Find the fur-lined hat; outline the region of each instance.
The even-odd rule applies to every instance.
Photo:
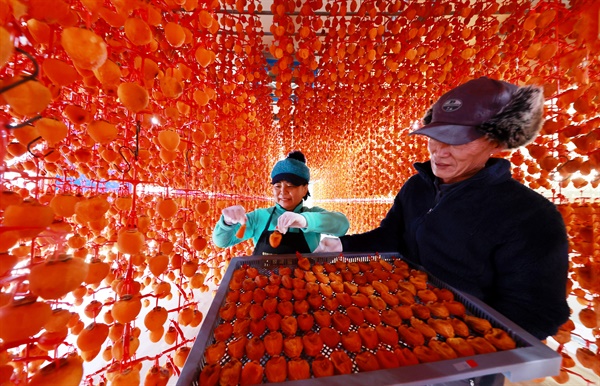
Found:
[[[451,90],[442,96],[427,112],[423,120],[424,126],[410,133],[425,135],[447,144],[458,145],[467,143],[484,136],[502,143],[510,150],[528,144],[538,135],[543,123],[543,107],[544,101],[543,88],[532,85],[521,87],[502,81],[494,80],[486,77],[482,77],[467,82]]]

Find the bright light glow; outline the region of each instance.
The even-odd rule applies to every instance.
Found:
[[[156,116],[152,116],[154,117],[151,117],[151,123],[155,125],[157,125],[161,122],[159,120]]]

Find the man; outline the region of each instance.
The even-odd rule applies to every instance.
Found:
[[[566,230],[561,216],[553,204],[545,198],[512,178],[509,160],[491,157],[503,149],[514,149],[533,141],[543,123],[543,93],[541,87],[531,86],[520,87],[504,82],[483,77],[470,81],[447,92],[430,109],[423,120],[424,125],[410,135],[427,135],[430,161],[414,164],[417,173],[406,182],[394,200],[393,206],[377,228],[364,233],[323,239],[315,252],[400,252],[406,259],[422,266],[432,274],[457,289],[480,299],[539,339],[553,335],[569,316],[569,308],[566,302],[566,284],[568,268],[568,244]]]

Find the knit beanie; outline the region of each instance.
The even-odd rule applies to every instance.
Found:
[[[276,163],[271,173],[272,184],[285,180],[297,186],[306,185],[310,179],[310,173],[309,169],[306,165],[306,159],[302,152],[298,151],[291,151],[284,160],[281,160]]]

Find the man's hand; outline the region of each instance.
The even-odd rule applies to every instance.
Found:
[[[329,252],[342,252],[343,249],[342,244],[340,239],[336,237],[324,237],[321,241],[317,248],[312,253]]]
[[[306,218],[300,214],[293,212],[288,211],[282,214],[278,219],[277,230],[283,234],[287,232],[288,228],[306,228],[307,224]]]

